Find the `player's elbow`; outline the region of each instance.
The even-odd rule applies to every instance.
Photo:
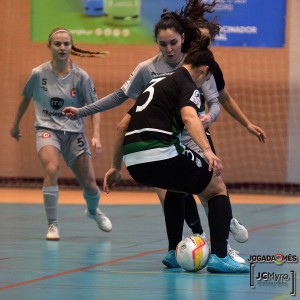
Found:
[[[193,114],[188,113],[184,113],[184,115],[183,113],[181,117],[182,119],[183,124],[184,122],[185,127],[189,127],[189,125],[192,125],[197,119],[197,114],[196,116]]]

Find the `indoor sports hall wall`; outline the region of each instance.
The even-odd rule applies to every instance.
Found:
[[[223,178],[230,187],[240,189],[269,190],[298,192],[300,184],[300,166],[295,154],[299,152],[299,139],[300,133],[298,120],[299,96],[299,31],[300,7],[297,0],[288,0],[287,19],[286,44],[284,48],[253,48],[219,47],[212,48],[217,60],[222,68],[228,89],[242,109],[251,120],[266,131],[268,138],[266,144],[261,144],[223,110],[217,123],[210,128],[217,152],[224,164]],[[40,187],[43,174],[35,150],[34,116],[32,104],[21,124],[22,137],[19,143],[10,137],[9,132],[20,98],[22,89],[32,68],[49,59],[48,49],[44,43],[30,42],[30,0],[0,0],[2,15],[0,22],[2,30],[0,58],[1,78],[0,82],[1,104],[0,118],[1,124],[0,172],[1,186],[33,186]],[[75,57],[74,60],[90,74],[94,81],[99,97],[103,96],[119,88],[124,82],[138,63],[155,55],[158,50],[156,46],[132,46],[76,44],[81,48],[92,50],[109,50],[111,54],[101,59]],[[132,104],[132,99],[118,108],[102,113],[102,125],[101,132],[103,151],[102,156],[94,161],[94,165],[99,184],[110,164],[116,125]],[[60,173],[61,179],[67,184],[74,185],[73,176],[62,161]],[[123,178],[127,185],[133,183],[124,169]],[[89,137],[91,137],[90,119],[87,119]],[[289,60],[293,56],[293,63]]]

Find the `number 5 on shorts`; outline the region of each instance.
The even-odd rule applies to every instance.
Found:
[[[84,142],[82,137],[81,137],[77,139],[78,145],[79,147],[83,147],[84,146]]]

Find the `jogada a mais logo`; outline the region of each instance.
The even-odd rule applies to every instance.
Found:
[[[285,255],[282,253],[276,253],[278,254],[270,255],[251,255],[249,259],[247,260],[251,263],[274,263],[277,265],[281,265],[284,263],[296,263],[298,262],[298,258],[296,255],[292,254]]]
[[[286,267],[283,270],[280,266],[286,263],[298,263],[298,256],[293,254],[289,254],[285,255],[282,253],[278,253],[273,255],[251,255],[248,260],[250,263],[250,288],[261,287],[282,287],[282,288],[286,287],[291,286],[290,296],[296,296],[296,280],[297,276],[295,270],[290,270],[290,273],[286,272]],[[255,263],[259,263],[259,271],[255,276]],[[285,273],[278,273],[268,269],[276,268],[276,270],[280,270],[285,271]],[[269,266],[262,266],[265,262]],[[277,265],[279,267],[273,266],[270,263]],[[262,267],[264,269],[261,271]]]

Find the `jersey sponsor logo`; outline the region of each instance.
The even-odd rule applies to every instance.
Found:
[[[45,109],[41,112],[45,115],[51,117],[63,117],[63,116],[62,112],[52,112]]]
[[[43,139],[48,138],[52,137],[50,136],[52,135],[48,132],[43,132],[41,136]]]
[[[64,99],[56,97],[54,97],[50,99],[50,103],[52,108],[56,110],[58,110],[63,107],[64,103]]]
[[[70,91],[70,96],[73,98],[77,97],[76,96],[76,89],[74,88],[73,87]]]
[[[175,71],[171,71],[169,72],[159,73],[151,72],[152,78],[163,77],[165,77],[173,74],[174,72]]]
[[[198,108],[200,109],[201,105],[201,99],[199,90],[195,90],[193,93],[193,94],[190,99],[193,103],[195,103]]]

